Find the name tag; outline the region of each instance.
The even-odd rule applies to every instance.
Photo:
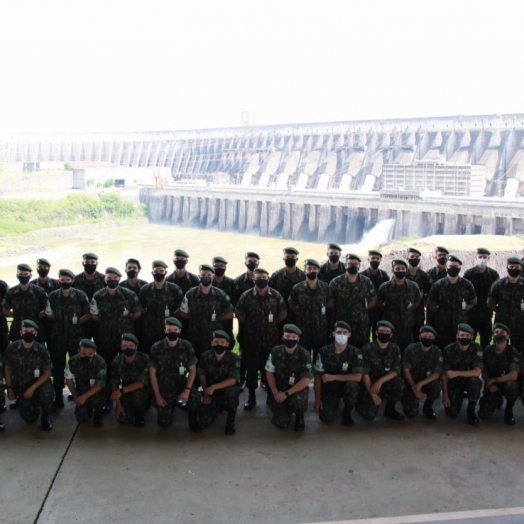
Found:
[[[35,369],[34,372],[34,378],[39,378],[40,376],[40,371],[39,369]]]
[[[467,305],[465,301],[466,300],[462,300],[462,310],[466,310]]]
[[[388,368],[387,366],[386,368],[384,368],[386,372],[389,372],[390,370],[389,366]]]
[[[181,375],[185,375],[186,371],[184,366],[182,365],[180,366],[179,367],[179,374]]]
[[[344,362],[342,366],[342,371],[347,371],[348,369],[348,363],[346,362]]]
[[[269,313],[268,318],[268,322],[271,323],[273,322],[273,313]]]
[[[75,313],[72,318],[72,323],[73,325],[77,325],[78,323],[78,318],[76,314],[77,313]]]
[[[288,384],[292,386],[295,384],[295,378],[293,374],[290,378],[289,376]]]
[[[96,386],[95,385],[95,379],[90,379],[89,382],[90,387]]]
[[[165,319],[166,317],[167,319],[170,315],[170,312],[168,307],[167,306],[164,312]]]
[[[321,315],[325,315],[326,314],[326,310],[325,306],[322,306],[321,311]]]
[[[217,317],[217,316],[214,310],[213,313],[211,316],[211,322],[215,322]]]

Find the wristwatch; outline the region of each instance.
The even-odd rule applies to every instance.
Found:
[[[289,396],[289,392],[287,391],[284,392],[284,393],[287,398]]]

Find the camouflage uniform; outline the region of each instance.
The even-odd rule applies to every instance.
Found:
[[[422,300],[418,308],[413,313],[414,324],[413,325],[413,341],[418,338],[420,329],[425,323],[425,302],[429,293],[430,287],[430,277],[426,272],[419,268],[417,268],[417,272],[414,276],[410,274],[409,269],[406,274],[406,280],[415,282],[418,286],[422,295]]]
[[[165,337],[164,328],[164,319],[174,316],[175,311],[179,309],[183,296],[182,289],[176,285],[166,281],[161,289],[157,289],[154,283],[150,283],[141,288],[139,295],[140,303],[143,310],[147,310],[144,317],[143,340],[141,340],[140,349],[148,355],[153,344]]]
[[[287,303],[293,287],[297,284],[306,280],[305,272],[296,267],[294,273],[287,273],[286,266],[272,273],[269,282],[269,286],[279,292],[287,305]],[[286,322],[295,323],[295,315],[290,309],[287,312]],[[282,335],[282,324],[279,327],[279,334]]]
[[[355,373],[364,374],[364,358],[361,350],[356,347],[349,344],[341,353],[336,353],[334,344],[330,344],[320,349],[313,371],[315,375],[321,376],[325,374],[338,375],[343,375]],[[339,399],[342,398],[345,405],[353,407],[357,403],[360,387],[358,382],[351,381],[345,382],[334,381],[321,384],[321,395],[322,409],[320,410],[319,419],[325,422],[332,422],[337,416],[339,405]]]
[[[429,278],[429,286],[431,290],[432,285],[447,276],[447,272],[445,268],[443,270],[438,267],[439,266],[435,266],[426,271]],[[435,322],[435,313],[428,308],[427,311],[427,324],[433,326]]]
[[[284,299],[278,291],[269,287],[264,295],[259,295],[256,289],[249,290],[242,294],[235,309],[236,315],[245,315],[245,320],[242,324],[242,333],[243,351],[247,374],[247,388],[256,389],[258,382],[258,372],[263,373],[265,363],[270,351],[279,341],[279,329],[276,321],[279,316],[286,313],[287,309]],[[273,315],[270,322],[270,315]]]
[[[360,274],[370,279],[375,289],[376,294],[378,294],[378,290],[380,289],[381,285],[389,281],[390,278],[387,272],[379,268],[376,274],[372,274],[370,268],[362,271]],[[383,318],[383,310],[376,305],[374,307],[368,310],[369,323],[371,334],[373,341],[376,337],[377,323]],[[369,335],[368,338],[369,341]]]
[[[84,272],[76,275],[73,285],[74,288],[83,291],[87,296],[90,302],[96,292],[106,287],[105,279],[105,275],[97,271],[93,275],[93,279],[87,279]],[[88,320],[83,327],[87,338],[91,338],[98,343],[99,338],[98,334],[99,330],[99,323],[93,320]]]
[[[399,346],[402,352],[413,340],[413,330],[415,313],[411,308],[415,302],[422,302],[422,296],[419,288],[417,284],[409,280],[405,279],[403,285],[397,285],[393,278],[380,286],[377,297],[378,301],[384,304],[383,319],[392,323],[395,327],[392,340]]]
[[[443,373],[449,370],[456,371],[466,371],[478,368],[482,370],[483,366],[483,353],[479,344],[472,341],[465,351],[460,350],[458,342],[446,346],[443,351]],[[445,409],[447,415],[453,418],[459,414],[462,407],[464,391],[468,393],[468,399],[475,402],[479,399],[481,391],[482,383],[479,377],[459,377],[448,380],[448,396],[450,400],[450,407]]]
[[[301,282],[295,285],[292,290],[288,302],[289,304],[295,306],[298,310],[295,324],[301,329],[302,333],[300,341],[302,346],[309,350],[313,350],[313,355],[315,359],[320,348],[327,344],[327,333],[328,329],[327,314],[327,308],[330,301],[330,290],[329,285],[324,282],[317,280],[317,286],[314,290],[310,288],[307,281]]]
[[[120,286],[130,290],[134,292],[138,297],[141,288],[149,283],[145,281],[137,278],[137,286],[135,287],[130,286],[127,278],[119,283]],[[134,333],[140,342],[143,340],[143,329],[144,319],[142,315],[134,321]],[[141,350],[141,344],[140,347]]]
[[[235,412],[239,404],[239,391],[236,383],[239,378],[239,357],[233,353],[228,351],[225,352],[222,359],[218,360],[215,356],[214,350],[211,349],[203,353],[199,361],[197,373],[206,377],[206,383],[208,387],[231,378],[235,380],[235,385],[214,391],[210,404],[200,404],[200,421],[203,426],[207,426],[211,425],[220,411]]]
[[[476,330],[480,335],[480,341],[481,347],[487,346],[491,342],[492,328],[492,320],[493,312],[487,305],[488,294],[492,284],[500,278],[499,274],[494,269],[487,267],[484,273],[480,272],[478,267],[474,267],[467,270],[464,275],[464,278],[471,282],[475,290],[477,298],[477,305],[468,311],[468,324]]]
[[[156,406],[157,412],[157,421],[159,426],[166,427],[171,425],[174,419],[174,410],[178,397],[185,389],[188,370],[191,365],[196,365],[197,361],[192,346],[188,341],[179,338],[176,347],[169,347],[165,338],[152,345],[150,356],[150,367],[156,369],[156,375],[161,396],[165,399],[167,406],[163,407]],[[200,407],[200,396],[196,387],[193,385],[189,395],[188,408],[191,413],[198,411]]]
[[[12,385],[14,393],[17,398],[21,417],[28,423],[34,423],[38,417],[41,408],[43,414],[49,414],[53,411],[55,397],[53,388],[50,379],[38,387],[30,399],[24,398],[23,394],[45,371],[52,370],[51,356],[43,344],[35,341],[32,347],[28,349],[24,348],[21,340],[10,343],[6,350],[4,361],[4,367],[11,367]]]
[[[222,282],[217,282],[214,278],[213,282],[213,286],[219,289],[225,293],[229,298],[232,305],[234,306],[233,297],[236,292],[235,283],[233,279],[224,275]],[[230,342],[229,349],[233,349],[235,342],[233,331],[233,319],[229,319],[227,320],[221,321],[222,329],[228,334],[230,338]]]
[[[137,351],[132,362],[126,362],[123,352],[116,356],[111,364],[111,377],[110,384],[120,387],[125,387],[135,382],[141,382],[145,387],[122,395],[120,401],[125,412],[125,422],[130,422],[136,417],[143,417],[144,413],[150,405],[151,397],[151,389],[149,385],[149,357],[144,353]]]
[[[329,268],[329,261],[327,260],[321,264],[318,277],[319,279],[328,284],[336,277],[342,275],[346,273],[345,267],[343,262],[339,261],[337,268],[333,270]]]
[[[0,356],[4,356],[6,347],[9,343],[8,331],[8,327],[7,320],[4,313],[0,307]],[[6,294],[8,290],[8,286],[6,282],[0,279],[0,303],[3,303]],[[0,404],[0,408],[2,407]]]
[[[278,345],[271,350],[269,357],[265,366],[266,371],[274,374],[277,389],[282,393],[290,389],[303,378],[313,378],[310,353],[306,349],[299,345],[297,346],[292,354],[288,353],[284,345]],[[276,403],[272,395],[270,397],[270,406],[273,413],[273,418],[277,426],[284,427],[289,425],[292,414],[300,415],[304,415],[308,408],[308,404],[309,386],[303,390],[289,396],[281,403]]]
[[[48,297],[52,292],[60,289],[60,286],[58,280],[50,278],[48,278],[46,282],[42,283],[39,278],[35,278],[29,282],[31,284],[41,288],[45,292]],[[45,341],[47,342],[50,340],[52,327],[52,321],[44,317],[41,321],[41,325],[43,326],[45,335]]]
[[[379,394],[382,399],[389,403],[395,403],[400,401],[404,390],[404,379],[400,376],[401,368],[401,356],[399,347],[391,341],[385,349],[380,348],[378,342],[374,341],[367,344],[361,349],[364,356],[364,374],[369,375],[372,384],[385,375],[392,371],[400,375],[383,384]],[[366,420],[373,420],[378,413],[379,406],[375,406],[372,398],[363,385],[361,385],[358,402],[356,408],[357,412]]]
[[[495,378],[503,376],[513,371],[519,372],[520,366],[520,358],[516,349],[509,345],[507,345],[504,351],[500,354],[495,353],[495,345],[489,345],[484,350],[483,357],[484,371],[491,378]],[[482,418],[487,418],[492,415],[502,399],[506,398],[508,404],[514,404],[519,394],[518,381],[507,381],[509,382],[495,384],[498,388],[496,392],[490,392],[488,388],[484,386],[483,393],[479,403],[479,413]]]
[[[405,350],[402,363],[402,369],[409,370],[413,379],[416,384],[424,380],[430,375],[435,373],[442,374],[443,362],[442,352],[439,347],[434,344],[425,352],[420,342],[409,344]],[[406,380],[403,395],[401,401],[404,412],[407,417],[412,418],[418,416],[419,412],[419,400],[415,395],[410,385]],[[427,396],[427,400],[432,402],[438,399],[440,395],[441,389],[440,378],[422,387],[421,391]]]
[[[188,333],[187,339],[191,342],[197,358],[205,351],[210,348],[213,331],[223,329],[222,323],[218,320],[220,316],[232,312],[233,308],[230,302],[229,296],[218,288],[212,286],[209,293],[207,294],[201,292],[200,285],[189,290],[184,297],[179,310],[184,313],[190,314]]]
[[[468,319],[467,305],[476,305],[477,301],[473,286],[469,281],[459,277],[456,284],[452,284],[448,278],[441,279],[431,286],[428,301],[428,308],[435,306],[439,307],[438,311],[434,313],[434,322],[433,326],[437,332],[437,346],[442,347],[452,343],[456,340],[457,326],[461,323],[467,323]]]
[[[74,381],[76,390],[78,395],[82,395],[95,386],[106,387],[107,369],[107,365],[104,359],[99,355],[95,354],[89,364],[85,366],[79,354],[70,358],[65,369],[65,378]],[[80,423],[88,421],[91,417],[94,410],[102,410],[105,404],[105,395],[104,388],[87,399],[83,406],[75,406],[75,414],[76,420]]]
[[[369,320],[367,304],[376,300],[376,294],[375,289],[371,281],[366,277],[360,274],[357,281],[353,283],[349,282],[345,274],[335,278],[330,284],[331,298],[334,304],[333,313],[333,322],[339,321],[343,321],[349,324],[352,329],[352,343],[357,347],[363,347],[369,340]]]
[[[182,290],[183,294],[187,293],[190,289],[194,287],[199,286],[200,281],[198,276],[187,271],[183,277],[177,277],[175,271],[170,274],[166,277],[166,282],[168,282],[176,285]]]

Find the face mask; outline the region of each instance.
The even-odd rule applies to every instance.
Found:
[[[217,346],[213,346],[212,348],[216,354],[220,355],[224,353],[226,350],[227,349],[226,346],[218,345]]]
[[[177,269],[182,269],[186,266],[187,262],[186,260],[175,260],[174,263]]]
[[[385,343],[390,341],[392,335],[383,333],[379,333],[377,334],[377,338],[381,343]]]
[[[404,279],[406,275],[406,272],[404,271],[395,271],[397,272],[393,272],[394,276],[398,279]]]
[[[45,278],[49,273],[49,269],[45,269],[41,268],[36,270],[38,271],[37,272],[40,277]]]
[[[179,333],[175,332],[169,332],[167,333],[166,334],[166,338],[170,341],[174,341],[178,340],[179,336]]]
[[[88,366],[91,362],[92,358],[87,356],[83,356],[79,358],[84,366]]]
[[[296,340],[288,339],[283,339],[283,341],[284,345],[288,348],[293,348],[298,343]]]
[[[128,273],[127,274],[128,278],[133,279],[137,277],[138,273],[136,270],[130,270],[126,272]]]
[[[438,264],[442,266],[445,265],[446,261],[446,257],[441,257],[437,259]]]
[[[380,262],[378,261],[371,261],[370,263],[370,267],[375,270],[379,268]]]
[[[159,273],[155,273],[154,272],[153,277],[156,282],[162,282],[164,280],[165,276],[165,274]]]
[[[263,289],[267,287],[269,283],[269,280],[267,279],[258,279],[256,280],[255,281],[255,286],[261,289]]]
[[[507,339],[505,334],[500,333],[493,336],[493,339],[495,343],[502,343],[506,341]]]
[[[467,338],[458,338],[458,341],[460,345],[465,346],[469,346],[471,344],[472,340]]]
[[[318,275],[318,272],[307,273],[306,275],[308,279],[313,280],[317,279]]]
[[[258,267],[258,263],[252,262],[245,264],[247,268],[251,271],[252,271]]]
[[[212,278],[210,277],[201,277],[200,279],[200,283],[205,287],[207,287],[211,285],[212,283]]]
[[[514,278],[519,276],[521,273],[521,269],[508,269],[507,271],[508,275]]]
[[[358,273],[358,267],[354,266],[349,266],[346,270],[348,274],[354,275]]]
[[[123,349],[122,352],[126,357],[133,357],[136,352],[136,350],[135,349],[127,348],[125,349]]]
[[[433,339],[425,338],[420,338],[420,342],[423,347],[428,348],[432,346],[434,341]]]
[[[224,268],[215,268],[214,271],[216,276],[221,277],[225,274],[226,269]]]
[[[119,281],[115,280],[107,280],[106,283],[107,287],[111,289],[115,289],[118,287],[119,283]]]
[[[348,336],[343,334],[336,334],[335,337],[335,342],[338,344],[342,345],[346,344],[348,340]]]
[[[60,282],[60,287],[65,290],[69,290],[72,286],[72,283],[70,282]]]
[[[329,261],[334,264],[335,263],[339,262],[340,256],[338,255],[330,255],[329,257]]]
[[[296,264],[296,259],[288,258],[287,257],[284,261],[286,266],[290,268],[294,267]]]
[[[447,274],[452,277],[457,277],[459,274],[461,270],[461,268],[453,266],[448,268],[447,269]]]
[[[417,267],[419,265],[420,261],[420,259],[419,258],[416,258],[412,259],[408,259],[408,261],[409,265],[413,267]]]
[[[477,259],[477,266],[482,268],[487,266],[487,259],[479,258],[481,259]]]
[[[17,275],[17,279],[19,280],[20,284],[24,285],[28,284],[30,280],[30,276],[23,276]]]
[[[95,273],[96,269],[97,266],[94,264],[84,264],[84,269],[85,273],[90,274],[91,274]]]
[[[22,335],[22,339],[27,343],[30,343],[34,341],[36,337],[36,334],[28,332],[27,332]]]

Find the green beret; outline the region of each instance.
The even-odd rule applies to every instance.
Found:
[[[170,317],[165,319],[165,325],[171,325],[179,327],[181,329],[183,328],[182,323],[178,318],[172,317]]]
[[[213,263],[221,263],[227,265],[228,263],[228,262],[225,258],[220,256],[215,256],[217,257],[213,257],[212,262]]]
[[[402,259],[394,259],[391,264],[392,268],[396,265],[402,265],[407,268],[407,262]]]
[[[368,252],[368,256],[378,256],[382,258],[382,256],[383,256],[381,252],[377,250],[369,250]]]
[[[302,332],[299,327],[293,324],[285,324],[283,327],[283,332],[286,333],[293,333],[297,335],[302,335]]]
[[[178,256],[189,258],[189,255],[185,250],[181,249],[177,249],[174,251],[174,255],[175,257]]]
[[[58,275],[59,277],[64,276],[69,277],[73,279],[75,278],[75,274],[71,270],[67,269],[60,269],[58,273]]]
[[[520,258],[516,256],[512,256],[514,257],[509,257],[507,260],[507,264],[518,264],[522,266],[523,264],[523,260]]]
[[[299,251],[295,248],[293,247],[287,247],[283,249],[283,253],[286,254],[292,254],[299,255]]]
[[[168,268],[168,265],[164,262],[161,260],[155,260],[152,262],[152,266],[153,270],[155,267],[162,267],[166,269]]]
[[[351,259],[355,259],[361,262],[361,258],[358,255],[350,253],[346,255],[346,261],[350,260]]]
[[[422,256],[422,253],[418,249],[411,247],[408,248],[408,253],[415,253],[419,255],[420,256]]]
[[[211,271],[214,275],[214,270],[213,266],[212,266],[208,264],[203,264],[199,266],[199,271]]]
[[[113,267],[108,267],[107,269],[106,267],[105,273],[106,275],[110,273],[114,274],[120,277],[122,277],[122,274],[117,268]]]
[[[249,251],[245,253],[245,258],[255,258],[259,260],[260,259],[259,255],[255,252],[251,251]]]
[[[462,260],[458,257],[454,255],[448,255],[447,257],[447,261],[450,261],[458,263],[461,265],[463,264]]]
[[[269,272],[266,270],[262,268],[258,267],[259,268],[255,268],[253,271],[254,274],[265,274],[269,275]]]
[[[346,329],[351,332],[352,330],[349,324],[343,321],[338,321],[336,322],[335,322],[334,326],[335,330],[337,328],[341,328]]]
[[[89,259],[93,259],[98,260],[98,256],[94,253],[90,252],[82,255],[82,256],[84,260]]]
[[[477,334],[476,333],[475,331],[469,324],[465,323],[460,323],[462,324],[458,324],[457,328],[457,332],[460,331],[468,332],[469,333],[473,335]]]
[[[479,247],[478,249],[477,247],[477,254],[482,254],[489,255],[492,253],[487,248],[483,247]]]
[[[329,249],[333,249],[337,250],[342,251],[342,247],[339,244],[335,243],[328,243],[327,248]]]
[[[51,264],[48,259],[44,258],[40,258],[36,260],[37,265],[46,265],[50,267],[51,265]]]
[[[306,259],[305,263],[304,265],[306,266],[311,265],[309,266],[314,266],[320,269],[320,263],[317,261],[313,259]]]
[[[449,250],[446,248],[442,246],[438,246],[435,248],[435,252],[443,252],[447,254],[449,254]]]
[[[497,329],[501,329],[505,331],[509,336],[511,333],[510,329],[505,325],[501,323],[495,323],[493,326],[493,330]]]
[[[384,320],[379,320],[381,321],[377,322],[377,328],[384,327],[390,328],[393,332],[395,330],[394,326],[391,322]]]
[[[138,260],[134,258],[130,258],[125,262],[125,266],[126,266],[131,263],[132,263],[136,264],[139,270],[141,270],[141,266]]]
[[[213,338],[222,338],[227,340],[230,341],[230,337],[225,331],[221,330],[215,330],[213,333]]]
[[[35,329],[38,330],[40,329],[39,325],[35,322],[29,319],[25,319],[27,320],[23,320],[21,324],[23,328],[24,327],[28,328],[30,327]]]
[[[121,340],[127,340],[132,342],[138,345],[139,344],[139,340],[138,339],[134,334],[130,333],[123,333],[121,336]]]
[[[90,339],[84,338],[80,340],[79,347],[82,347],[94,349],[96,350],[97,349],[97,345]]]
[[[419,330],[419,334],[426,333],[433,333],[436,337],[437,335],[437,334],[436,330],[432,327],[428,325],[423,325]]]
[[[20,271],[27,271],[32,272],[32,268],[27,264],[22,263],[17,265],[17,270]]]

